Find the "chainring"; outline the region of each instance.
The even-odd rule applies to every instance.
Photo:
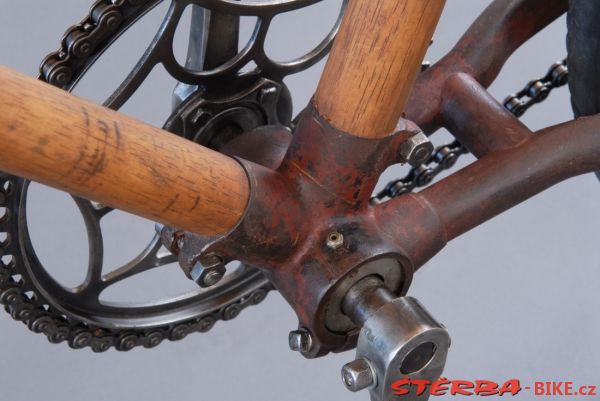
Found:
[[[29,235],[26,208],[28,180],[0,173],[0,302],[15,320],[23,322],[33,332],[45,334],[52,343],[66,342],[74,349],[89,347],[99,353],[114,347],[124,352],[137,346],[154,347],[166,339],[179,340],[192,332],[206,332],[219,320],[233,320],[245,307],[261,302],[272,287],[266,278],[255,268],[241,265],[215,287],[195,293],[191,296],[139,307],[107,305],[100,302],[99,293],[108,286],[137,274],[176,261],[175,256],[164,252],[158,236],[132,261],[108,274],[102,275],[102,234],[99,221],[113,209],[79,198],[73,197],[85,221],[90,249],[90,261],[85,282],[75,288],[66,288],[55,280],[38,259]],[[133,95],[156,65],[161,64],[179,83],[175,93],[178,103],[164,128],[176,134],[218,150],[222,144],[243,131],[267,124],[291,125],[291,99],[282,79],[286,76],[303,71],[316,63],[326,55],[339,26],[347,0],[341,2],[340,16],[332,30],[317,47],[302,57],[285,63],[270,59],[264,50],[264,42],[272,19],[279,14],[311,5],[321,0],[275,0],[256,2],[245,0],[172,0],[166,17],[149,47],[126,79],[103,104],[117,110]],[[89,14],[83,21],[67,30],[61,41],[61,48],[43,59],[39,79],[70,92],[96,60],[128,29],[163,0],[100,0],[93,4]],[[172,51],[174,34],[187,5],[193,5],[196,20],[209,18],[210,22],[205,25],[202,39],[209,48],[227,35],[225,48],[192,54],[185,66],[177,63]],[[239,23],[239,16],[256,16],[257,20],[251,40],[238,51],[234,24]],[[198,36],[191,35],[190,53],[198,52]],[[251,61],[257,66],[252,71],[241,72]]]

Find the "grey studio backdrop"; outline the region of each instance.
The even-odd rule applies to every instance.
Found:
[[[600,327],[600,252],[598,232],[600,225],[600,185],[591,174],[566,181],[454,241],[417,273],[410,294],[420,299],[436,317],[448,327],[453,339],[445,374],[449,379],[489,379],[501,382],[518,377],[527,386],[537,380],[572,381],[584,385],[600,385],[600,347],[597,340]],[[340,366],[353,358],[353,351],[310,361],[288,350],[286,334],[298,324],[294,314],[278,293],[271,293],[263,304],[246,310],[235,320],[218,324],[207,334],[194,334],[179,342],[164,342],[158,348],[96,354],[89,350],[73,351],[66,344],[50,345],[44,336],[32,334],[5,314],[0,315],[0,401],[115,400],[252,400],[368,400],[368,393],[349,394],[340,382]],[[64,29],[80,20],[90,7],[85,0],[27,1],[0,0],[0,63],[34,76],[43,55],[56,49]],[[42,258],[60,275],[83,269],[87,252],[85,237],[74,207],[63,194],[35,185],[32,203],[32,236]],[[550,63],[565,57],[565,21],[563,17],[516,52],[490,91],[500,99],[522,87],[529,79],[543,75]],[[120,41],[91,72],[76,93],[100,102],[116,85],[150,41],[165,8],[159,7]],[[340,0],[328,0],[278,22],[268,46],[280,58],[293,57],[317,42],[334,20]],[[449,50],[489,1],[449,0],[427,58],[434,62]],[[151,236],[152,223],[121,213],[106,223],[109,237],[107,251],[109,262],[120,263],[137,253]],[[173,82],[158,72],[123,111],[159,126],[168,115]],[[532,130],[571,119],[568,90],[563,88],[553,93],[548,101],[530,111],[523,120]],[[297,110],[305,104],[314,91],[323,63],[306,73],[288,80]],[[115,296],[150,297],[158,285],[141,279]],[[191,288],[181,274],[158,282],[164,287]],[[384,181],[400,173],[397,168],[387,172]],[[534,396],[525,392],[514,399],[529,400]],[[186,49],[182,39],[178,53]],[[449,395],[435,399],[458,399]],[[469,156],[462,164],[473,162]],[[441,141],[449,137],[438,134]]]

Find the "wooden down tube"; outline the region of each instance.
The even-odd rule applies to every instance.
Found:
[[[2,141],[0,148],[0,170],[49,185],[86,198],[199,234],[214,235],[229,231],[243,215],[249,195],[249,184],[244,170],[237,161],[172,134],[71,95],[66,92],[4,68],[0,67],[0,133]]]
[[[315,105],[320,114],[335,127],[352,135],[367,138],[380,138],[392,134],[401,116],[443,9],[445,0],[350,0],[345,16],[314,98]]]

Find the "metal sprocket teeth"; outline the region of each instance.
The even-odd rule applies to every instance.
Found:
[[[256,305],[264,300],[268,292],[273,289],[269,284],[256,290],[249,295],[222,307],[206,315],[172,325],[143,330],[127,330],[123,332],[98,328],[82,323],[69,320],[58,311],[41,301],[39,296],[33,291],[28,291],[25,281],[17,274],[13,274],[15,266],[8,267],[3,262],[0,268],[0,302],[13,319],[22,322],[34,333],[42,333],[47,336],[49,342],[56,344],[66,342],[72,349],[81,349],[89,347],[95,352],[103,352],[113,347],[120,351],[127,351],[139,346],[147,348],[155,347],[165,340],[175,341],[183,339],[189,334],[195,332],[206,333],[220,320],[230,320],[236,317],[242,310],[251,305]]]

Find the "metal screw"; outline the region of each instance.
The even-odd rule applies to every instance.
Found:
[[[410,164],[415,167],[426,162],[431,155],[434,149],[433,145],[428,138],[423,132],[419,132],[401,144],[400,149],[400,156]]]
[[[190,273],[192,279],[201,287],[205,288],[213,286],[219,282],[224,277],[226,270],[225,266],[223,264],[223,259],[219,256],[215,254],[209,254],[204,256],[195,264]]]
[[[328,234],[326,242],[327,246],[332,249],[335,250],[342,246],[344,242],[344,238],[342,233],[335,231]]]
[[[289,340],[289,346],[292,351],[298,351],[304,353],[309,352],[312,347],[312,337],[309,331],[305,329],[301,328],[290,332],[288,340]]]
[[[356,392],[371,387],[375,384],[375,376],[369,362],[366,359],[362,358],[353,361],[343,366],[341,371],[342,375],[342,379],[344,384],[349,391]]]
[[[209,287],[214,285],[220,281],[223,276],[224,275],[215,270],[212,270],[207,273],[206,274],[203,281],[206,286]]]

